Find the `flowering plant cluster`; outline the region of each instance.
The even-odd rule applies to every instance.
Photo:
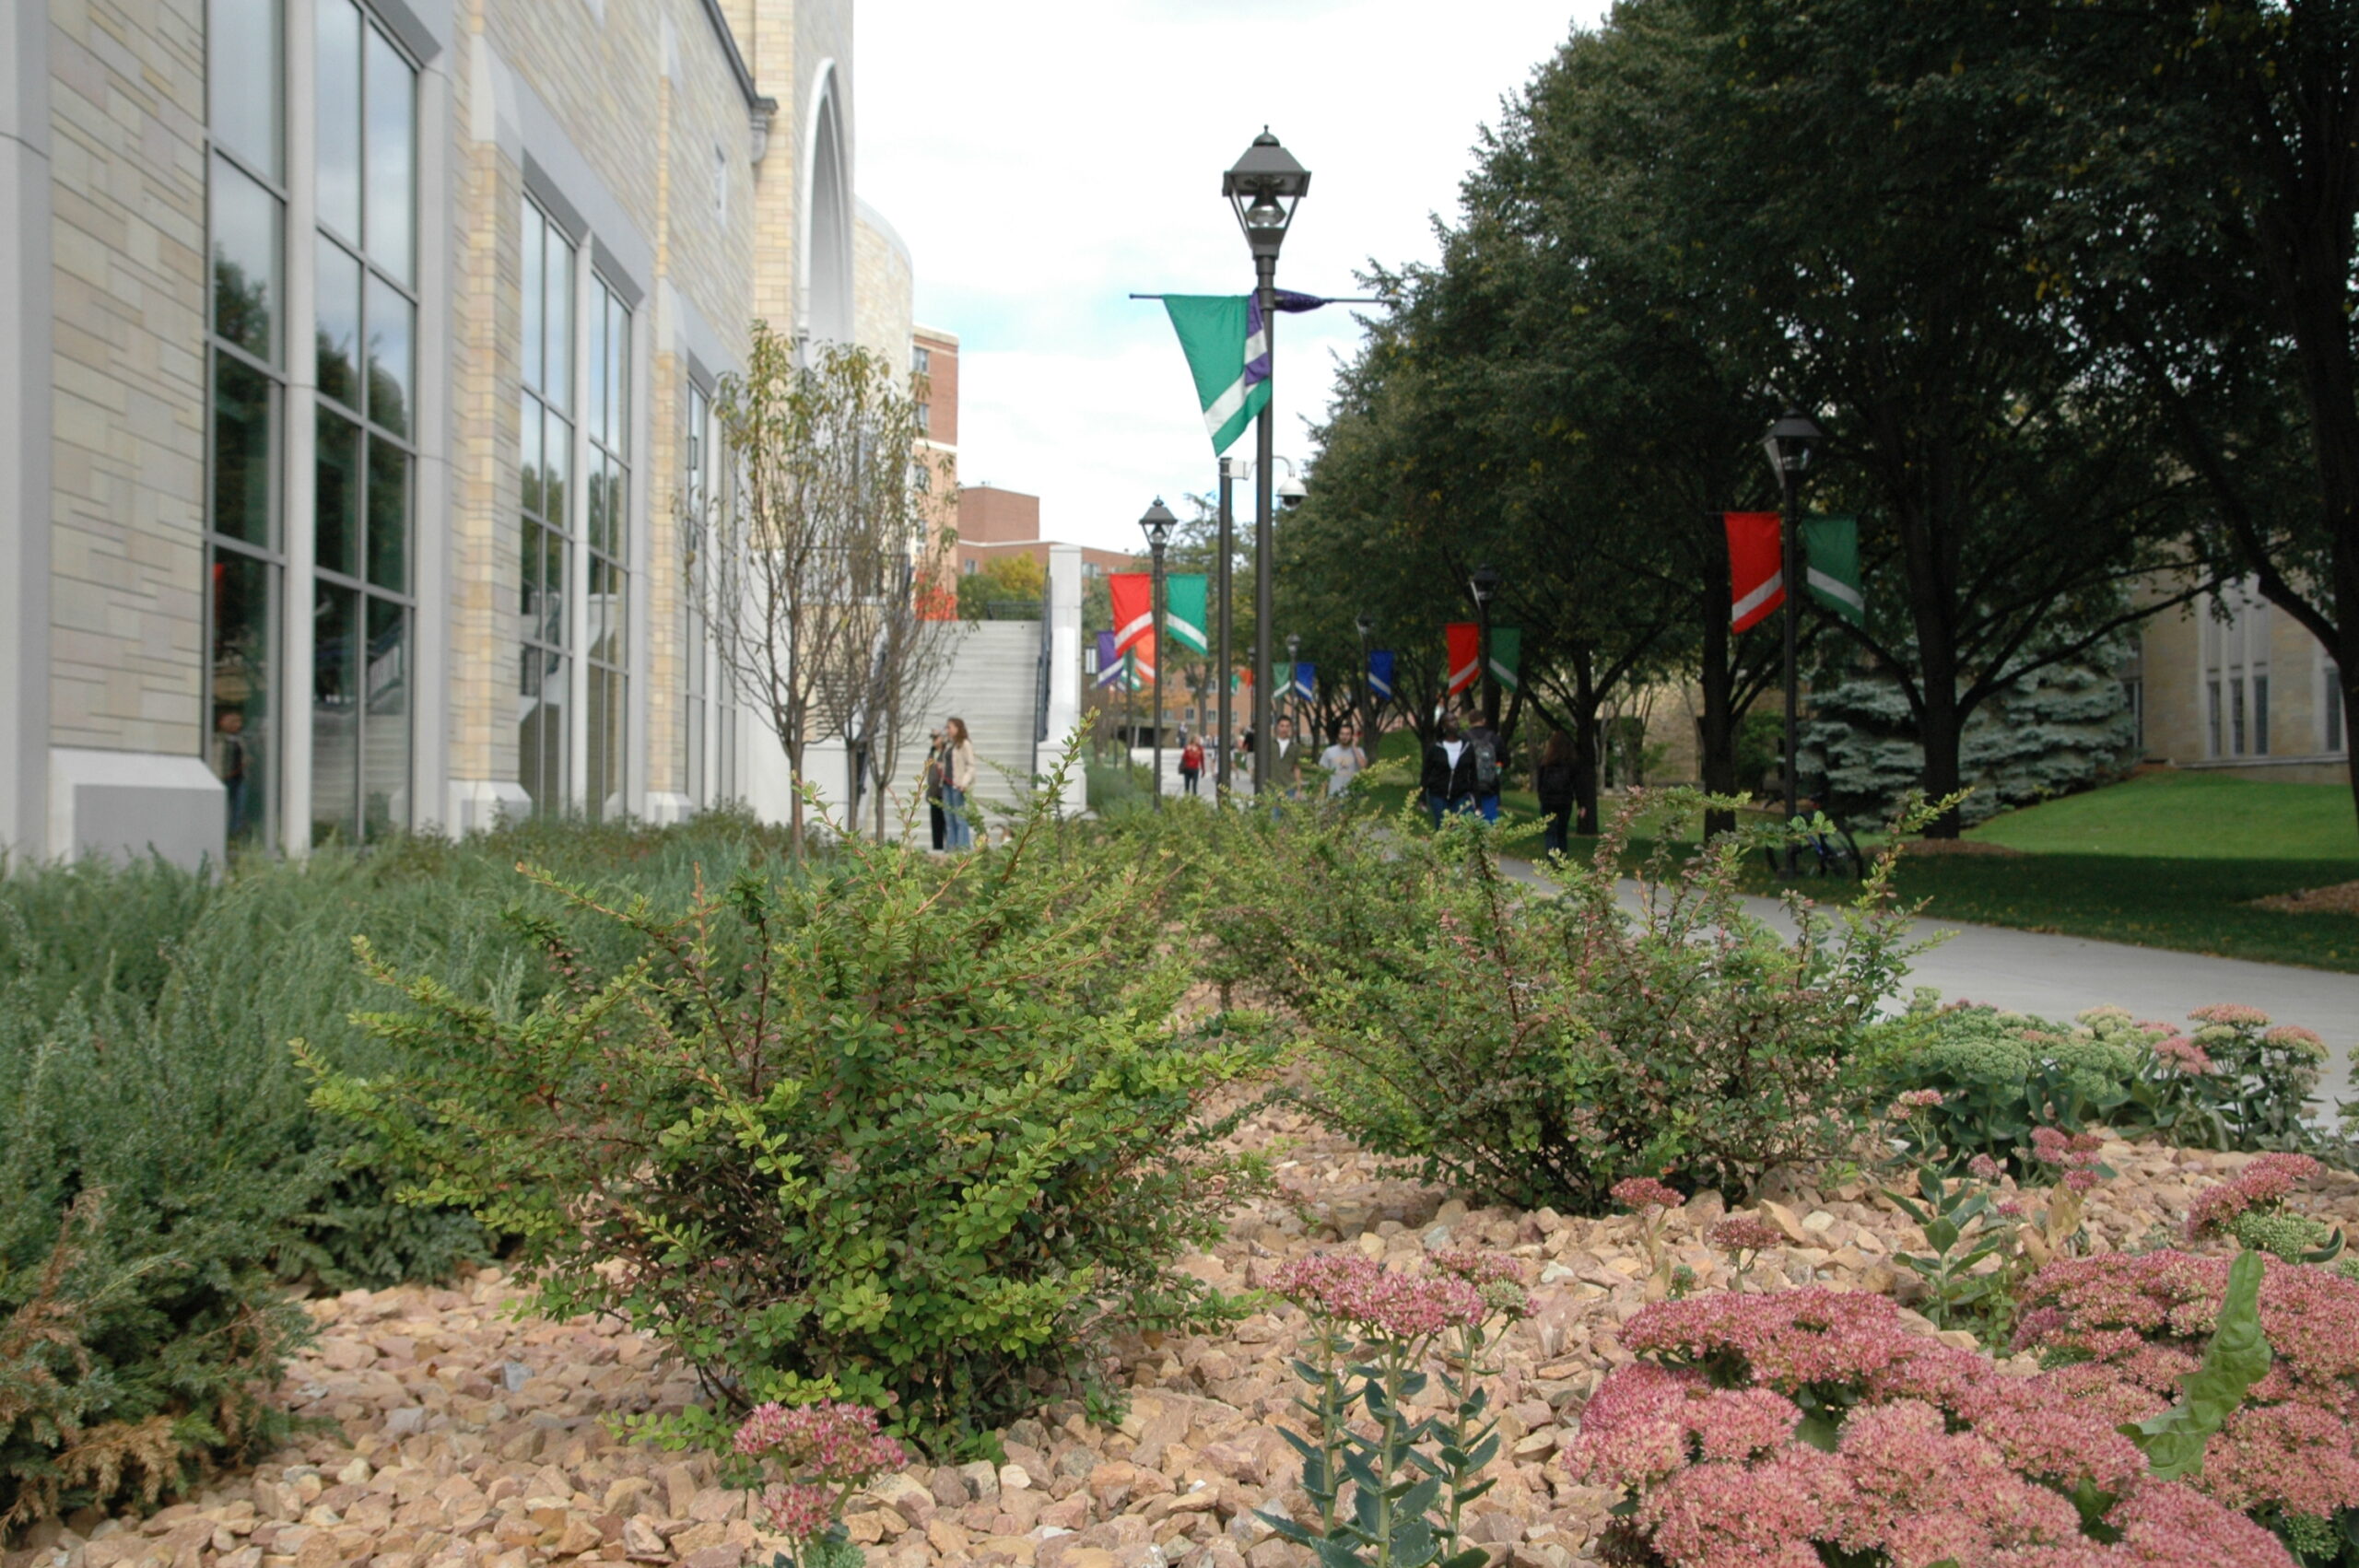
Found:
[[[2332,1271],[2265,1258],[2258,1299],[2259,1327],[2275,1359],[2210,1441],[2194,1487],[2273,1527],[2310,1562],[2343,1562],[2349,1527],[2359,1525],[2359,1286]],[[2015,1343],[2042,1356],[2058,1388],[2082,1407],[2121,1422],[2146,1421],[2165,1407],[2182,1380],[2198,1369],[2205,1340],[2216,1327],[2231,1265],[2225,1258],[2163,1251],[2064,1260],[2030,1280]]]
[[[1586,1409],[1566,1462],[1579,1480],[1625,1490],[1612,1544],[1625,1559],[1683,1568],[1817,1568],[1828,1562],[1905,1568],[1949,1563],[2013,1568],[2288,1568],[2291,1559],[2265,1529],[2184,1485],[2149,1480],[2144,1454],[2115,1428],[2110,1413],[2066,1399],[2055,1375],[2011,1376],[1985,1357],[1910,1331],[1895,1305],[1882,1297],[1814,1289],[1768,1295],[1718,1294],[1645,1307],[1624,1328],[1623,1344],[1644,1358],[1609,1376]]]
[[[880,1432],[877,1412],[862,1405],[823,1401],[795,1408],[768,1402],[755,1409],[735,1431],[734,1452],[758,1464],[776,1464],[786,1479],[765,1484],[757,1506],[792,1548],[776,1560],[780,1568],[857,1568],[863,1555],[845,1536],[839,1518],[848,1492],[877,1475],[900,1469],[908,1460],[901,1445]]]
[[[2293,1263],[2326,1262],[2335,1258],[2343,1246],[2340,1230],[2325,1222],[2286,1208],[2288,1196],[2319,1174],[2319,1163],[2304,1154],[2276,1153],[2261,1156],[2229,1181],[2204,1190],[2190,1205],[2187,1228],[2191,1243],[2226,1237]]]
[[[1662,1274],[1661,1232],[1666,1216],[1681,1208],[1684,1200],[1677,1191],[1655,1177],[1636,1176],[1615,1183],[1609,1192],[1614,1201],[1640,1218],[1641,1240],[1650,1271]]]
[[[2269,1013],[2236,1003],[2198,1008],[2189,1015],[2196,1028],[2155,1046],[2156,1077],[2167,1080],[2179,1103],[2165,1122],[2177,1141],[2201,1142],[2221,1149],[2299,1149],[2316,1146],[2319,1140],[2303,1119],[2320,1080],[2328,1050],[2316,1032],[2295,1025],[2273,1025]]]
[[[2117,1008],[2083,1013],[2077,1026],[1965,1001],[1942,1006],[1937,990],[1919,987],[1907,1013],[1884,1026],[1876,1053],[1877,1071],[1895,1113],[1892,1133],[1913,1157],[1938,1160],[1945,1172],[1955,1173],[1976,1157],[2027,1171],[2028,1141],[2035,1128],[2050,1125],[2071,1134],[2095,1122],[2120,1123],[2133,1106],[2141,1060],[2152,1040],[2170,1032],[2165,1026],[2136,1024]]]
[[[1282,1431],[1302,1459],[1301,1488],[1319,1514],[1315,1527],[1268,1510],[1262,1516],[1286,1540],[1313,1549],[1322,1564],[1365,1563],[1382,1568],[1476,1568],[1486,1560],[1483,1548],[1461,1544],[1462,1510],[1493,1484],[1476,1478],[1497,1454],[1500,1437],[1480,1379],[1496,1371],[1486,1362],[1495,1324],[1522,1317],[1528,1305],[1519,1268],[1505,1257],[1470,1252],[1440,1252],[1430,1258],[1431,1273],[1398,1274],[1355,1252],[1312,1255],[1281,1268],[1272,1287],[1304,1311],[1311,1325],[1295,1370],[1308,1389],[1296,1402],[1310,1427],[1308,1435]],[[1427,1360],[1438,1359],[1449,1413],[1411,1419],[1408,1410],[1428,1387]],[[1356,1407],[1374,1424],[1373,1435],[1351,1426]]]
[[[1707,1240],[1713,1247],[1731,1255],[1735,1261],[1738,1289],[1742,1291],[1753,1266],[1763,1253],[1782,1245],[1786,1238],[1778,1228],[1755,1216],[1737,1214],[1714,1223],[1707,1232]]]

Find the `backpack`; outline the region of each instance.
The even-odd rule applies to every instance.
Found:
[[[1479,796],[1496,795],[1501,792],[1502,777],[1493,741],[1486,736],[1471,739],[1467,743],[1471,758],[1474,792]]]

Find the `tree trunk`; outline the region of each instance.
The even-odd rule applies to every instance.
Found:
[[[801,786],[804,777],[804,746],[799,743],[786,748],[790,766],[791,804],[789,848],[791,860],[798,863],[804,858],[805,843],[804,804]]]
[[[1929,659],[1924,677],[1920,743],[1924,759],[1922,784],[1930,799],[1940,800],[1957,792],[1962,783],[1962,733],[1964,716],[1960,713],[1954,678],[1936,674]],[[1934,819],[1925,829],[1925,837],[1952,839],[1959,837],[1963,822],[1959,809],[1954,806]]]
[[[1714,795],[1732,795],[1737,792],[1735,734],[1738,717],[1734,711],[1734,674],[1730,663],[1731,634],[1726,607],[1729,591],[1725,582],[1715,585],[1708,579],[1702,604],[1702,648],[1699,681],[1702,710],[1698,721],[1698,773],[1704,790]],[[1737,823],[1733,811],[1712,809],[1705,813],[1704,831],[1707,838],[1733,830]]]
[[[2343,708],[2343,738],[2346,755],[2346,776],[2353,796],[2354,816],[2359,816],[2359,548],[2337,551],[2339,646],[2336,649],[2340,693],[2328,695],[2330,701],[2339,696]]]
[[[1578,649],[1572,660],[1575,674],[1574,748],[1575,833],[1591,837],[1599,832],[1599,773],[1602,731],[1599,716],[1600,698],[1594,684],[1593,660],[1590,649]]]

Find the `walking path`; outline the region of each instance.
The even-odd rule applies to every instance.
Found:
[[[1940,943],[1915,958],[1907,986],[1937,986],[1946,1000],[1961,998],[2065,1021],[2094,1005],[2118,1004],[2142,1017],[2182,1023],[2192,1009],[2220,1001],[2259,1007],[2277,1022],[2308,1026],[2325,1037],[2333,1054],[2321,1087],[2320,1111],[2331,1117],[2338,1098],[2353,1098],[2353,1065],[2359,1049],[2359,976],[2158,949],[1927,917],[1917,923],[1917,937],[1940,937]],[[1748,897],[1745,904],[1756,917],[1790,932],[1782,904],[1768,897]],[[1527,862],[1508,861],[1520,879],[1538,880]],[[1625,890],[1635,901],[1637,883],[1627,883]]]

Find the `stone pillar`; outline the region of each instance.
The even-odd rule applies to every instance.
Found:
[[[1055,767],[1072,733],[1081,721],[1082,679],[1082,594],[1081,551],[1078,545],[1059,544],[1050,545],[1048,572],[1050,661],[1045,736],[1039,742],[1036,772],[1046,773]],[[1084,780],[1076,777],[1066,780],[1065,801],[1069,809],[1078,810],[1083,798]]]

